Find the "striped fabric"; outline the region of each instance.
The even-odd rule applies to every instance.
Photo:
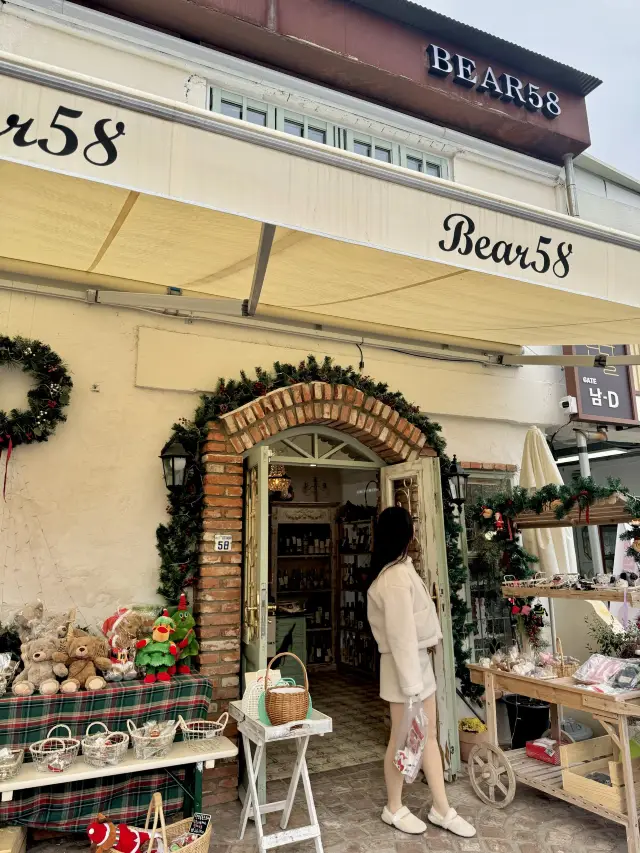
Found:
[[[70,695],[20,697],[8,696],[0,699],[0,746],[27,747],[35,741],[45,738],[50,728],[58,724],[68,724],[74,737],[81,737],[90,722],[102,721],[112,730],[126,731],[126,721],[131,718],[137,726],[150,720],[176,719],[179,714],[192,719],[206,719],[212,695],[212,684],[206,677],[198,675],[177,676],[168,684],[146,685],[139,681],[111,684],[103,690],[93,692],[83,691]],[[152,771],[147,773],[109,777],[101,781],[88,781],[15,792],[13,801],[0,804],[0,823],[16,823],[36,828],[45,828],[68,831],[83,831],[98,811],[103,811],[113,823],[144,821],[151,793],[161,791],[166,814],[178,811],[182,808],[183,792],[165,773]],[[184,781],[184,772],[175,768],[174,775]]]

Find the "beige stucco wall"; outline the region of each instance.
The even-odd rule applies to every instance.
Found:
[[[0,6],[0,50],[4,51],[79,73],[178,101],[195,103],[189,95],[189,84],[190,72],[178,64],[172,64],[168,61],[157,61],[136,53],[134,44],[125,50],[123,45],[105,35],[101,38],[98,34],[90,40],[80,32],[74,33],[72,29],[54,26],[54,20],[37,22],[32,13],[14,7],[3,14]],[[200,102],[196,106],[204,106],[204,92]]]
[[[31,336],[49,343],[68,363],[75,384],[66,422],[47,443],[17,448],[10,462],[6,502],[0,502],[0,619],[22,603],[40,595],[53,607],[76,605],[84,621],[93,624],[121,604],[151,600],[157,583],[156,526],[165,516],[165,493],[158,455],[176,419],[194,413],[198,388],[211,388],[219,376],[232,377],[257,365],[270,366],[277,359],[295,362],[313,350],[319,357],[329,353],[341,364],[357,363],[358,351],[352,345],[317,343],[305,338],[203,323],[187,324],[176,319],[0,290],[0,334]],[[551,422],[556,416],[556,390],[548,371],[528,369],[516,371],[454,365],[365,350],[365,372],[396,387],[442,423],[452,451],[464,459],[519,463],[526,426],[531,422]],[[0,368],[0,403],[4,409],[22,405],[28,384],[20,373]]]

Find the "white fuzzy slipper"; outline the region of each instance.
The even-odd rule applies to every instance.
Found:
[[[429,822],[451,832],[456,835],[465,838],[470,838],[476,836],[476,829],[462,817],[458,815],[454,808],[450,808],[445,817],[441,817],[432,807],[428,815]]]
[[[410,812],[406,806],[398,810],[395,814],[390,812],[387,806],[385,806],[381,816],[383,822],[405,833],[413,835],[419,835],[424,833],[427,828],[426,824],[421,820]]]

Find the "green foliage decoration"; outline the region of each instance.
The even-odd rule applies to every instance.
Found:
[[[28,408],[14,409],[8,412],[0,410],[0,452],[7,447],[46,441],[60,423],[66,420],[64,409],[68,405],[73,384],[68,371],[61,358],[47,345],[39,341],[18,337],[11,338],[0,335],[0,365],[20,369],[34,379],[34,384],[27,394]]]

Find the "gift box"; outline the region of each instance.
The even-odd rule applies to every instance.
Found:
[[[549,764],[558,765],[560,764],[559,752],[557,742],[547,738],[541,738],[534,741],[528,741],[525,746],[526,754],[529,758],[535,759]]]

